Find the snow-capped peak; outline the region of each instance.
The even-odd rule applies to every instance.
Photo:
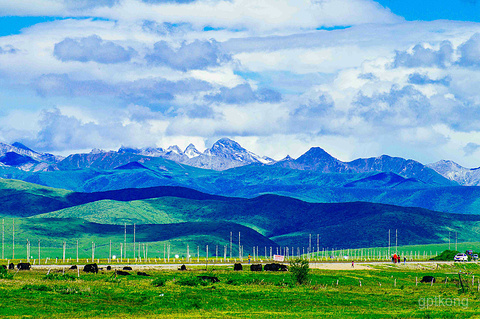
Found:
[[[198,156],[202,154],[201,152],[197,150],[195,146],[193,144],[189,144],[185,150],[184,153],[188,158],[193,158]]]
[[[176,145],[174,145],[169,147],[168,147],[166,151],[167,153],[169,152],[174,153],[178,155],[184,154],[183,153],[180,148]]]
[[[101,149],[95,148],[91,150],[90,154],[97,154],[106,153],[106,151]]]

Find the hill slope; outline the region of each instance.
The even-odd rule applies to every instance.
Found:
[[[41,217],[69,218],[75,217],[106,224],[137,223],[165,223],[227,221],[237,223],[256,230],[280,244],[290,246],[305,245],[309,234],[320,234],[321,243],[326,247],[364,247],[385,245],[388,229],[397,229],[401,235],[401,244],[437,243],[446,241],[449,231],[458,231],[459,240],[480,240],[478,232],[480,224],[480,215],[464,215],[440,213],[423,209],[360,202],[350,203],[324,204],[309,203],[290,198],[273,195],[265,195],[253,199],[221,200],[196,200],[168,197],[129,202],[120,202],[102,201],[45,214]]]

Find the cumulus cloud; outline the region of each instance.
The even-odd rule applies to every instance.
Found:
[[[454,51],[452,45],[449,41],[445,41],[441,43],[439,50],[437,50],[425,47],[420,44],[418,44],[412,48],[411,52],[407,51],[396,51],[394,60],[393,65],[394,68],[403,67],[411,68],[422,67],[435,67],[444,68],[447,64],[451,62],[453,53]]]
[[[409,75],[408,80],[409,83],[418,85],[435,84],[443,85],[445,86],[449,86],[452,79],[449,75],[443,78],[439,79],[432,79],[426,74],[421,74],[416,72]]]
[[[189,23],[200,28],[207,26],[218,28],[227,28],[235,30],[247,29],[255,32],[269,30],[311,30],[323,26],[327,27],[376,23],[396,23],[404,20],[396,15],[373,0],[301,0],[296,1],[286,0],[223,0],[88,0],[16,0],[14,1],[0,1],[0,12],[9,15],[18,15],[75,16],[79,17],[92,16],[118,21],[122,20],[131,21],[154,20],[160,23],[166,22],[175,23]]]
[[[334,109],[335,105],[333,100],[331,96],[327,93],[322,93],[317,97],[313,99],[309,99],[306,103],[303,103],[292,112],[291,114],[295,116],[300,116],[308,118],[316,118],[327,115],[331,111]]]
[[[111,7],[119,3],[119,0],[65,0],[65,4],[68,9],[78,10],[82,10],[89,9],[97,7]]]
[[[195,79],[190,79],[180,80],[175,82],[160,78],[152,78],[142,79],[130,82],[121,82],[112,84],[99,80],[76,80],[71,78],[66,74],[47,74],[39,77],[32,83],[39,95],[44,97],[51,96],[59,96],[80,97],[84,96],[96,99],[100,96],[112,96],[131,103],[148,105],[153,104],[159,101],[169,101],[174,99],[176,94],[189,94],[196,92],[211,90],[211,85],[207,82]]]
[[[145,123],[140,124],[135,122],[124,124],[121,117],[117,116],[111,116],[109,120],[98,122],[84,122],[73,116],[68,116],[62,113],[58,108],[50,110],[43,110],[40,116],[39,123],[39,129],[35,138],[31,139],[26,138],[20,141],[35,149],[43,151],[54,152],[76,149],[89,149],[101,147],[110,148],[115,148],[119,146],[123,143],[131,145],[154,145],[155,138],[151,134],[149,125]]]
[[[253,90],[251,86],[247,83],[245,83],[232,88],[228,88],[224,87],[220,88],[220,92],[216,94],[212,94],[205,96],[205,100],[218,103],[235,104],[242,104],[249,103],[257,101],[261,102],[274,103],[280,102],[282,98],[281,94],[273,90],[268,89],[264,88],[257,90]]]
[[[35,88],[38,95],[45,97],[50,96],[68,96],[72,97],[79,96],[90,96],[112,94],[116,91],[114,88],[105,82],[98,80],[73,80],[66,74],[45,74],[36,79],[32,84]]]
[[[163,65],[178,70],[185,71],[197,69],[206,69],[206,68],[219,66],[224,63],[231,61],[231,56],[223,51],[215,40],[206,41],[196,40],[190,43],[183,42],[178,49],[172,49],[166,41],[160,41],[154,44],[153,52],[145,57],[148,63],[155,65]]]
[[[371,96],[364,95],[361,91],[353,102],[353,107],[350,114],[354,116],[359,116],[368,122],[376,126],[387,126],[391,127],[404,126],[408,127],[422,125],[432,121],[429,115],[431,107],[429,100],[426,96],[412,86],[408,85],[403,87],[393,86],[388,92],[376,93]]]
[[[109,64],[127,62],[136,54],[135,50],[131,48],[126,49],[122,46],[118,45],[111,41],[102,40],[98,35],[90,35],[92,36],[77,39],[67,38],[55,45],[54,50],[54,56],[63,62],[72,61],[87,62],[92,61],[105,64]]]
[[[18,50],[12,46],[10,45],[6,45],[8,46],[0,46],[0,54],[14,54],[18,52]]]
[[[463,150],[466,156],[469,156],[474,154],[480,147],[480,145],[476,143],[471,143],[466,144]]]
[[[458,47],[458,49],[460,56],[458,63],[463,66],[480,66],[480,33],[475,33],[471,38],[464,43]]]

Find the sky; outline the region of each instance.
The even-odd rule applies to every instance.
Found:
[[[385,154],[413,159],[426,164],[443,159],[452,160],[466,167],[480,167],[480,3],[474,0],[432,1],[360,0],[0,0],[0,143],[20,142],[38,151],[63,155],[95,149],[115,150],[121,147],[166,147],[176,144],[182,148],[192,143],[202,151],[222,137],[232,138],[248,149],[260,155],[280,159],[286,156],[297,157],[316,145],[343,161]]]

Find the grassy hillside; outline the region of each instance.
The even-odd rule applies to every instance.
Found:
[[[112,254],[120,256],[120,244],[124,242],[124,226],[94,223],[77,218],[26,218],[24,219],[15,219],[15,258],[26,258],[26,244],[28,239],[31,244],[31,254],[33,259],[38,256],[38,241],[40,240],[42,257],[61,258],[63,251],[63,242],[66,241],[67,251],[66,258],[76,258],[76,241],[79,240],[79,258],[87,258],[91,256],[92,242],[96,245],[95,253],[98,258],[108,258],[110,240],[112,243]],[[208,222],[194,222],[163,224],[152,224],[136,225],[136,241],[138,250],[138,243],[148,243],[149,257],[163,257],[164,245],[171,245],[171,256],[177,254],[185,256],[187,244],[189,245],[191,254],[197,251],[199,245],[201,252],[201,256],[205,256],[206,245],[210,246],[210,257],[218,244],[223,257],[223,246],[229,246],[230,231],[235,235],[233,243],[234,250],[238,256],[238,233],[241,232],[241,244],[247,255],[252,250],[254,245],[273,247],[277,247],[277,244],[259,233],[247,227],[235,223],[219,221],[212,221]],[[5,258],[12,258],[12,219],[6,219],[5,250]],[[132,258],[133,254],[133,225],[127,225],[127,257]]]
[[[254,199],[218,200],[196,200],[168,197],[127,202],[102,201],[70,208],[40,216],[54,218],[82,218],[89,221],[107,224],[136,223],[166,223],[212,221],[228,221],[238,223],[256,230],[283,246],[307,246],[309,234],[320,234],[320,240],[323,247],[368,247],[384,245],[388,229],[398,229],[400,236],[400,244],[440,243],[448,241],[448,232],[458,232],[460,241],[479,240],[480,216],[439,213],[422,209],[360,202],[328,204],[309,203],[290,198],[273,195],[265,195]]]
[[[4,180],[0,179],[0,216],[30,216],[55,210],[70,206],[69,201],[65,198],[73,192],[70,191],[51,188],[16,180]]]
[[[400,244],[416,244],[443,243],[448,241],[448,232],[458,232],[460,241],[479,240],[479,226],[480,216],[448,214],[421,209],[361,202],[326,204],[310,203],[291,198],[274,195],[265,195],[250,199],[218,197],[179,187],[161,187],[145,189],[129,189],[96,193],[79,193],[49,188],[17,181],[2,180],[0,184],[0,194],[4,200],[0,204],[3,216],[14,216],[19,217],[32,216],[50,218],[82,218],[87,221],[100,224],[120,225],[124,223],[130,224],[170,224],[186,222],[234,222],[257,231],[281,245],[303,247],[307,246],[309,234],[320,234],[320,240],[323,247],[368,247],[385,245],[385,235],[389,229],[398,229]],[[324,195],[328,190],[318,191]],[[204,236],[211,236],[206,231]],[[459,188],[452,188],[453,192]]]

